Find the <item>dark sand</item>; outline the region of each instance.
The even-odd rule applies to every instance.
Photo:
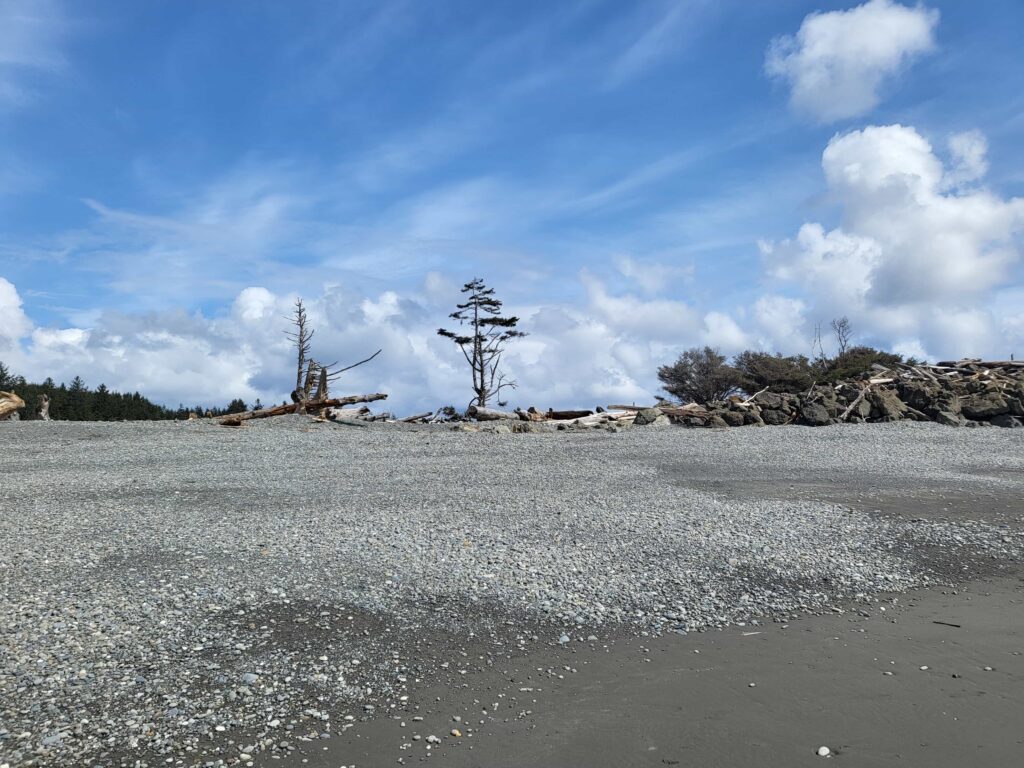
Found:
[[[259,755],[256,765],[370,768],[427,762],[452,767],[587,768],[634,766],[801,766],[834,760],[852,766],[912,766],[947,767],[1024,765],[1024,571],[1005,563],[986,568],[975,563],[961,574],[964,587],[921,590],[869,607],[837,606],[837,613],[796,619],[787,625],[744,626],[686,636],[600,638],[598,642],[573,642],[566,648],[540,642],[528,655],[440,686],[412,689],[407,706],[343,730],[336,721],[331,739],[301,740],[299,729],[289,738],[298,749],[287,758]],[[911,518],[973,518],[1021,531],[1024,502],[1012,495],[941,488],[910,493],[817,483],[809,485],[794,477],[781,491],[790,498],[815,498]],[[766,485],[733,483],[722,493],[769,493]],[[828,759],[816,755],[823,744],[833,752]],[[428,752],[427,735],[442,738]],[[695,477],[678,481],[700,486]]]

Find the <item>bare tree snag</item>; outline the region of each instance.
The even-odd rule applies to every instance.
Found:
[[[25,407],[25,403],[16,393],[0,391],[0,420],[13,420],[17,415],[17,411]]]
[[[38,399],[37,412],[38,417],[42,420],[47,421],[51,420],[49,413],[50,399],[47,394],[44,393],[39,395]]]

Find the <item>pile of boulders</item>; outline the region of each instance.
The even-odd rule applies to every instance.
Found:
[[[996,426],[1008,428],[1024,426],[1024,362],[963,360],[938,364],[884,368],[878,366],[862,379],[841,382],[834,385],[816,385],[801,393],[780,393],[764,390],[750,397],[733,397],[723,401],[713,401],[704,406],[661,406],[662,410],[676,423],[688,426],[712,427],[797,424],[819,426],[840,423],[888,422],[903,420],[928,421],[950,426]]]

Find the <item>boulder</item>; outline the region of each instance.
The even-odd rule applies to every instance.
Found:
[[[745,418],[743,413],[735,411],[725,411],[720,414],[722,419],[730,426],[736,427],[743,426],[745,422]]]
[[[766,425],[761,416],[760,410],[755,408],[751,408],[743,411],[744,422],[743,420],[744,425],[761,426]]]
[[[877,390],[869,393],[866,398],[870,400],[871,408],[870,414],[872,418],[883,421],[894,421],[902,419],[906,415],[907,407],[899,398],[894,390]]]
[[[665,415],[657,408],[646,408],[639,411],[633,423],[638,426],[642,426],[652,424],[660,417]]]
[[[654,421],[650,422],[647,426],[655,428],[663,428],[671,426],[671,421],[669,417],[664,414],[660,414]]]
[[[1018,428],[1024,426],[1024,422],[1020,418],[1007,414],[1001,414],[991,419],[990,422],[992,425],[1004,428]]]
[[[762,410],[761,417],[764,424],[771,425],[784,425],[790,422],[790,416],[780,410],[768,409]]]
[[[705,426],[717,428],[727,428],[728,426],[727,422],[717,413],[714,413],[709,416]]]
[[[935,416],[935,422],[946,426],[959,427],[963,425],[963,418],[957,414],[949,411],[939,411]]]
[[[755,402],[763,408],[778,410],[783,408],[784,402],[783,397],[777,393],[769,392],[764,392],[757,395]]]
[[[977,420],[989,420],[995,417],[1009,412],[1009,404],[1002,396],[995,392],[985,392],[972,395],[962,403],[962,412],[968,419]]]
[[[800,414],[801,422],[809,426],[824,426],[829,424],[831,420],[827,409],[824,405],[814,402],[803,404],[800,410]]]

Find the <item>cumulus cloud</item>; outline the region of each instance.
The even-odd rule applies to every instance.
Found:
[[[804,19],[797,33],[776,38],[768,49],[765,65],[767,73],[788,83],[791,89],[791,103],[797,109],[823,122],[830,122],[865,114],[878,104],[883,84],[911,61],[935,47],[934,31],[939,19],[939,12],[920,5],[909,7],[886,0],[871,0],[850,10],[811,14]]]
[[[985,170],[982,134],[963,134],[952,151],[953,165],[947,169],[928,141],[911,126],[870,127],[834,137],[823,153],[822,166],[831,196],[842,208],[842,225],[829,231],[817,223],[806,223],[793,240],[761,245],[769,275],[800,287],[821,312],[854,317],[884,343],[940,354],[981,354],[1001,347],[1004,338],[994,308],[987,306],[993,293],[1013,283],[1024,226],[1024,198],[1005,199],[980,186],[964,186],[968,179],[978,183]],[[949,183],[951,176],[963,180],[954,190]]]
[[[977,181],[985,176],[989,168],[987,157],[988,147],[987,138],[979,131],[973,130],[955,134],[950,137],[948,144],[950,154],[953,161],[953,166],[947,174],[946,181],[949,186],[958,187]]]
[[[4,278],[0,276],[0,350],[8,349],[14,346],[16,342],[28,333],[31,328],[31,322],[23,310],[21,298],[13,284]]]
[[[67,380],[81,374],[91,387],[102,383],[119,390],[139,391],[165,404],[223,404],[235,397],[267,403],[283,400],[294,379],[293,349],[283,333],[296,296],[253,285],[240,291],[226,311],[214,316],[172,310],[139,315],[105,312],[88,328],[35,328],[24,315],[15,286],[0,280],[0,311],[13,351],[3,359],[13,369],[31,379]],[[665,299],[648,301],[631,294],[615,295],[596,275],[581,274],[587,297],[584,303],[508,308],[522,317],[521,328],[530,335],[508,348],[502,366],[520,384],[511,401],[544,406],[599,405],[615,400],[650,401],[657,390],[656,368],[688,345],[711,342],[732,349],[744,336],[734,321],[722,312],[700,314],[685,303]],[[381,347],[384,352],[370,364],[346,373],[336,386],[346,392],[389,392],[387,407],[401,412],[426,410],[449,402],[463,408],[471,397],[463,358],[455,346],[435,333],[439,320],[447,313],[453,294],[435,295],[445,279],[432,273],[416,289],[369,292],[353,285],[332,285],[305,301],[314,329],[314,356],[347,362],[359,360]]]

